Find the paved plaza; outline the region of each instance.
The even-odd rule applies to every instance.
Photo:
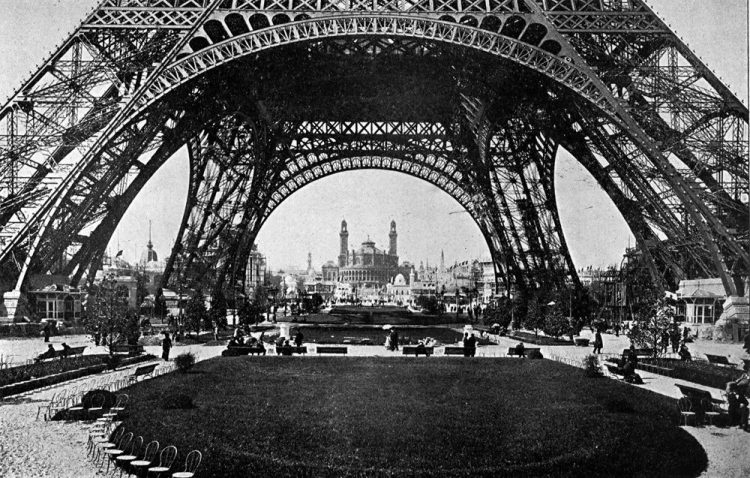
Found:
[[[97,470],[86,457],[86,430],[78,422],[68,422],[35,420],[38,406],[46,403],[54,393],[72,385],[93,383],[105,374],[98,374],[0,400],[0,427],[3,437],[0,447],[0,476],[15,477],[80,477],[97,476]],[[709,477],[737,477],[750,476],[750,458],[747,453],[750,434],[735,428],[699,427],[684,427],[705,449],[709,459],[708,468],[702,476]],[[30,358],[47,346],[39,339],[19,339],[15,340],[0,340],[0,350],[19,359]],[[643,388],[678,399],[681,395],[674,384],[687,382],[640,371],[644,381]],[[729,354],[736,362],[745,354],[739,344],[716,344],[708,342],[699,342],[692,345],[693,356],[698,356],[703,352]],[[588,347],[560,346],[549,347],[541,346],[543,356],[572,361],[581,359],[592,350]],[[516,345],[516,340],[500,337],[496,345],[478,347],[477,354],[479,360],[488,360],[505,355],[507,348]],[[173,348],[172,356],[187,351],[194,352],[199,360],[219,356],[224,346],[185,345]],[[390,351],[381,346],[369,346],[349,345],[350,356],[401,356],[401,351]],[[617,353],[628,346],[627,338],[604,335],[604,352]],[[58,344],[64,341],[73,346],[91,344],[85,336],[53,337],[52,342]],[[721,398],[721,390],[694,384],[690,385],[710,391],[715,398]],[[156,355],[160,355],[160,346],[146,346],[146,352]],[[89,347],[87,353],[104,352],[104,347]],[[114,373],[126,375],[132,372],[133,366]],[[315,354],[310,353],[306,359],[314,359]],[[443,352],[437,347],[436,356]],[[275,356],[269,356],[267,360],[275,360]],[[587,337],[587,330],[581,334]]]

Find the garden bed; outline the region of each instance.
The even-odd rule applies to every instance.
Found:
[[[699,361],[682,361],[678,359],[660,358],[646,358],[640,360],[640,364],[652,364],[662,367],[673,369],[669,376],[673,378],[685,380],[690,382],[720,389],[724,389],[727,382],[735,380],[741,376],[742,370],[714,365],[707,362]],[[649,369],[649,371],[659,374],[660,369]]]
[[[69,358],[62,360],[56,359],[49,361],[31,365],[11,368],[0,371],[0,378],[7,372],[14,371],[14,373],[6,376],[6,381],[0,388],[0,397],[21,393],[70,380],[103,371],[107,368],[106,359],[107,355],[92,355],[83,357]],[[153,360],[154,356],[148,354],[140,356],[123,359],[118,366],[125,366],[144,361]],[[15,369],[31,368],[34,374]]]
[[[157,440],[163,445],[175,445],[180,453],[178,463],[190,449],[199,449],[204,455],[199,475],[205,478],[232,476],[284,477],[315,476],[397,477],[598,476],[698,476],[708,464],[705,452],[691,435],[677,426],[680,414],[673,399],[614,381],[586,378],[582,370],[547,360],[493,359],[477,367],[475,362],[434,357],[429,360],[366,357],[318,358],[280,357],[277,361],[261,357],[234,357],[200,362],[188,374],[171,374],[126,389],[132,401],[123,426],[148,441]],[[179,408],[174,406],[176,390],[182,395]]]
[[[388,331],[378,327],[352,327],[331,325],[333,326],[300,327],[306,343],[329,344],[359,344],[384,345]],[[419,340],[430,337],[444,344],[454,344],[462,338],[462,334],[452,329],[444,327],[424,327],[414,328],[399,326],[397,330],[400,344],[416,344]]]
[[[574,345],[574,342],[561,338],[557,339],[544,335],[540,335],[536,336],[532,333],[519,331],[513,331],[508,334],[508,337],[514,339],[527,343],[538,345],[555,346]]]

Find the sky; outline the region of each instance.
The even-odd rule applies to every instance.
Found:
[[[309,252],[316,266],[337,258],[339,245],[338,234],[342,218],[348,222],[350,250],[369,237],[381,247],[387,248],[390,220],[396,220],[399,237],[399,256],[404,260],[437,264],[442,250],[448,264],[473,258],[489,257],[489,251],[478,228],[461,206],[445,193],[430,184],[403,174],[385,171],[353,171],[330,176],[306,186],[287,199],[270,217],[260,232],[256,242],[273,269],[304,266]],[[748,104],[747,0],[648,0],[649,4],[719,77]],[[625,247],[635,242],[622,217],[596,183],[571,156],[561,153],[556,164],[556,191],[564,233],[576,267],[618,265]],[[76,27],[81,20],[98,2],[89,0],[0,0],[0,93],[0,102],[4,103],[20,84]],[[170,159],[156,174],[130,207],[117,229],[108,247],[113,253],[121,249],[126,260],[139,259],[148,239],[148,223],[152,221],[152,236],[155,249],[166,258],[174,242],[183,211],[187,188],[188,170],[187,156],[183,150]]]

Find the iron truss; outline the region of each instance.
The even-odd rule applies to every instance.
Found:
[[[528,288],[577,282],[557,212],[553,172],[557,149],[566,148],[586,167],[619,209],[644,250],[654,276],[667,288],[683,278],[719,276],[730,296],[740,294],[749,267],[747,109],[641,0],[104,0],[0,109],[0,267],[8,281],[3,289],[23,290],[29,273],[66,273],[74,284],[93,276],[110,236],[130,202],[164,162],[182,146],[189,146],[191,172],[188,198],[177,243],[168,262],[164,284],[205,282],[214,287],[242,287],[245,260],[264,221],[284,199],[306,184],[339,171],[367,168],[397,170],[436,184],[465,207],[485,235],[502,285]]]

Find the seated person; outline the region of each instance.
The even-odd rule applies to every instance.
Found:
[[[38,356],[38,357],[34,360],[39,361],[50,358],[54,358],[57,354],[52,344],[49,344],[47,350],[43,353]]]
[[[525,357],[525,353],[524,346],[523,342],[519,342],[515,347],[515,354],[518,356]]]
[[[684,343],[680,347],[679,351],[679,355],[682,361],[691,361],[692,359],[691,355],[688,349]]]
[[[283,336],[279,336],[275,343],[277,352],[277,356],[281,354],[284,347],[285,342],[285,338]]]
[[[283,344],[283,346],[281,352],[282,355],[286,355],[288,356],[292,355],[292,350],[290,342],[287,338]]]
[[[66,344],[67,343],[62,343],[61,359],[69,356],[71,351],[71,347]]]

